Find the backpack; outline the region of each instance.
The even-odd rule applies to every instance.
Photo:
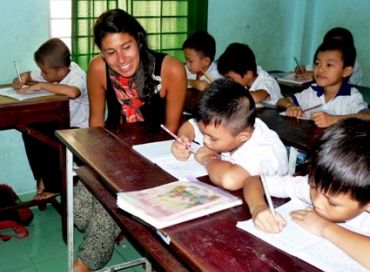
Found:
[[[9,185],[4,184],[0,184],[0,230],[11,230],[16,233],[13,235],[0,233],[0,237],[3,241],[7,241],[13,237],[20,239],[24,238],[28,236],[28,230],[23,227],[28,225],[32,222],[34,215],[29,207],[16,207],[22,204],[22,202],[19,197]]]

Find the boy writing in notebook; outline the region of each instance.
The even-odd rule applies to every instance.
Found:
[[[36,92],[41,90],[45,90],[51,93],[64,95],[72,99],[69,101],[70,123],[71,127],[88,127],[88,102],[86,86],[86,74],[76,63],[72,62],[70,52],[67,46],[60,39],[52,38],[41,45],[34,54],[34,59],[40,70],[29,72],[31,71],[21,73],[19,79],[18,77],[13,80],[13,88],[21,92]],[[59,152],[52,147],[47,145],[27,134],[26,132],[22,134],[30,166],[37,183],[37,193],[34,200],[44,200],[54,196],[60,192],[62,183],[59,168]],[[53,138],[54,134],[55,126],[49,123],[35,125],[34,128],[41,131]]]
[[[256,117],[256,110],[254,101],[250,94],[239,83],[225,79],[219,79],[211,84],[202,94],[197,106],[196,119],[190,119],[180,127],[178,134],[182,142],[176,140],[172,146],[172,152],[178,160],[187,160],[191,154],[189,145],[193,140],[204,145],[194,154],[197,161],[206,167],[209,177],[213,183],[228,190],[236,190],[241,189],[247,177],[260,173],[282,175],[286,174],[288,169],[287,154],[286,149],[277,134],[268,128],[265,123]]]
[[[312,207],[291,212],[292,220],[307,230],[330,241],[341,249],[362,265],[370,269],[370,259],[368,255],[370,251],[370,146],[370,122],[354,118],[348,118],[340,121],[327,129],[314,148],[309,161],[308,176],[287,176],[283,177],[271,176],[265,176],[265,185],[270,195],[285,198],[297,198],[306,203],[310,203]],[[266,232],[280,232],[286,224],[286,220],[277,213],[275,218],[265,201],[263,188],[259,176],[248,177],[244,185],[244,197],[249,207],[253,221],[256,227]],[[350,227],[354,227],[358,232],[353,231],[336,224],[337,223],[346,222]]]
[[[296,117],[301,117],[308,114],[318,127],[328,127],[343,118],[355,117],[363,119],[370,120],[370,115],[367,104],[358,90],[347,82],[352,73],[356,55],[356,51],[354,47],[346,42],[341,40],[330,40],[321,44],[316,51],[314,58],[314,70],[313,72],[315,83],[308,88],[299,93],[278,100],[277,106],[286,109],[287,116]],[[319,107],[306,113],[305,110],[318,105]]]
[[[221,75],[218,73],[216,64],[214,63],[214,59],[216,51],[216,43],[214,39],[208,32],[204,31],[197,31],[190,35],[185,41],[182,48],[183,49],[186,62],[185,66],[188,80],[188,85],[202,91],[214,80],[221,78]]]
[[[244,86],[251,94],[256,104],[266,100],[276,101],[282,97],[280,88],[276,80],[260,67],[256,65],[256,58],[251,48],[247,45],[239,43],[233,43],[228,46],[223,54],[219,58],[217,62],[217,67],[220,74],[227,78],[230,78]]]

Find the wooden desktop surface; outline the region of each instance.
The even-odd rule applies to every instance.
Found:
[[[51,122],[55,123],[58,129],[65,129],[70,127],[69,117],[69,100],[67,97],[60,95],[51,95],[27,100],[19,101],[8,97],[0,96],[0,130],[11,129],[16,129],[22,132],[24,132],[59,150],[60,156],[60,173],[64,181],[66,180],[65,174],[66,160],[64,147],[60,142],[45,135],[41,132],[33,128],[31,124],[42,123],[47,123]],[[63,182],[61,196],[61,206],[63,234],[63,237],[66,238],[66,223],[67,219],[66,212],[66,182]],[[8,87],[9,85],[1,85],[0,87]]]
[[[141,156],[130,147],[134,144],[170,139],[164,131],[159,131],[155,133],[148,131],[140,124],[130,124],[115,130],[110,130],[103,128],[96,128],[58,131],[57,136],[73,154],[80,158],[86,165],[78,170],[79,175],[84,183],[101,202],[120,225],[157,263],[168,271],[181,271],[185,270],[206,271],[292,271],[292,267],[297,271],[320,271],[310,265],[273,247],[250,234],[236,227],[236,221],[250,219],[250,214],[246,204],[164,229],[163,232],[170,237],[171,242],[168,247],[151,228],[138,222],[117,207],[115,193],[119,191],[127,191],[143,189],[174,181],[175,179],[145,158]],[[280,118],[275,115],[266,114],[265,118],[271,118],[271,122],[274,122],[273,118]],[[200,179],[209,183],[207,176]],[[235,194],[241,197],[241,189]],[[292,140],[301,138],[292,136]]]

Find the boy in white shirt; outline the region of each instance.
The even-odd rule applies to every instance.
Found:
[[[250,91],[250,92],[256,104],[266,100],[276,101],[282,97],[280,87],[277,81],[259,66],[256,65],[255,55],[249,46],[241,43],[233,43],[228,46],[223,54],[219,58],[217,62],[217,67],[220,74],[227,78],[230,78],[239,83]]]
[[[356,118],[349,118],[336,123],[325,131],[313,150],[309,160],[308,175],[303,177],[284,176],[286,177],[265,176],[267,190],[271,196],[286,198],[298,198],[305,203],[309,203],[313,206],[304,210],[292,211],[291,216],[293,220],[307,230],[328,240],[340,248],[359,263],[370,269],[370,260],[368,256],[370,249],[370,153],[370,123]],[[247,179],[244,184],[244,197],[249,207],[253,221],[257,228],[267,232],[280,232],[286,225],[285,219],[276,212],[276,219],[265,201],[263,187],[258,175]],[[358,232],[353,231],[335,223],[345,222],[349,225],[354,227]]]
[[[206,167],[210,178],[213,183],[228,190],[236,190],[241,189],[246,178],[259,173],[279,175],[285,175],[288,170],[287,152],[278,135],[267,127],[265,123],[256,117],[256,110],[254,101],[250,94],[239,83],[226,79],[219,79],[210,85],[202,94],[197,106],[196,120],[192,118],[181,126],[178,133],[183,142],[175,141],[172,147],[172,151],[175,157],[180,160],[187,160],[192,153],[188,146],[193,140],[204,145],[194,154],[197,161]]]
[[[70,120],[70,126],[84,128],[88,127],[89,106],[86,85],[86,73],[75,63],[71,61],[70,51],[63,41],[57,38],[53,38],[48,40],[39,47],[34,54],[34,60],[41,70],[24,72],[20,74],[20,80],[16,77],[13,81],[13,88],[21,92],[36,92],[41,90],[45,90],[51,93],[64,95],[70,98],[69,104]],[[61,191],[62,182],[59,171],[59,152],[53,148],[25,133],[22,134],[27,155],[34,177],[37,183],[37,193],[34,200],[44,200],[52,198]],[[39,130],[53,138],[55,132],[55,128],[52,123],[34,125],[35,129]]]
[[[320,45],[315,53],[314,72],[313,72],[315,83],[308,88],[299,93],[278,100],[277,107],[285,108],[288,116],[295,117],[300,117],[308,114],[318,127],[328,127],[343,118],[355,117],[370,121],[370,114],[367,103],[365,102],[361,93],[354,87],[348,83],[349,78],[352,73],[354,63],[356,56],[356,51],[353,46],[342,40],[328,40]],[[306,112],[305,110],[319,105],[319,108]]]
[[[185,66],[188,80],[188,85],[202,91],[213,81],[217,79],[222,77],[218,72],[216,64],[214,63],[214,59],[216,51],[216,43],[214,39],[208,32],[204,31],[197,31],[188,37],[183,44],[182,50],[183,49],[186,62]]]

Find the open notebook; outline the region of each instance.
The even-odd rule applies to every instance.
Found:
[[[171,147],[174,140],[169,140],[167,141],[162,141],[143,144],[133,146],[134,150],[157,165],[170,174],[178,179],[184,178],[189,175],[196,177],[204,176],[208,174],[206,168],[196,161],[192,153],[187,161],[180,161],[175,158],[171,152]],[[200,146],[192,142],[192,149],[195,150]]]
[[[304,229],[292,221],[290,217],[289,212],[294,210],[303,209],[307,206],[298,199],[292,199],[292,200],[276,209],[275,210],[286,219],[287,223],[286,227],[279,233],[275,234],[267,233],[256,229],[251,219],[249,220],[237,223],[237,227],[238,227],[250,233],[272,245],[315,266],[324,271],[338,271],[336,272],[351,271],[361,272],[369,271],[332,243],[325,239],[314,235]],[[342,226],[346,227],[345,222]]]
[[[18,93],[11,87],[6,87],[8,88],[0,88],[0,95],[3,96],[9,97],[20,101],[30,99],[39,97],[55,95],[52,93],[48,92],[44,90],[36,91],[22,94]]]

